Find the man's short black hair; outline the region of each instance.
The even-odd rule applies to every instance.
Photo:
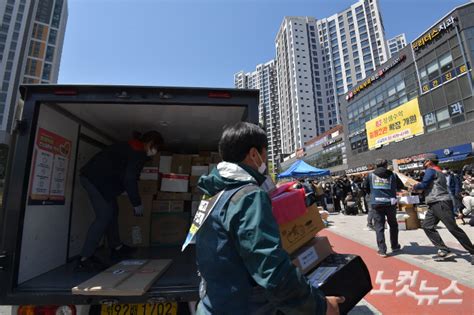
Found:
[[[377,159],[375,165],[376,163],[376,167],[387,167],[388,165],[388,161],[384,159]]]
[[[223,161],[237,163],[243,161],[249,152],[251,148],[256,148],[261,154],[268,146],[268,140],[265,131],[256,125],[246,122],[241,122],[225,129],[219,142],[219,151]]]

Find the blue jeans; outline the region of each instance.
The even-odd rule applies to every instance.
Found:
[[[121,244],[119,233],[118,220],[118,205],[116,199],[110,200],[106,200],[95,186],[85,177],[81,175],[80,180],[81,184],[88,194],[92,206],[95,213],[95,219],[89,228],[86,239],[81,254],[82,257],[91,257],[94,253],[104,235],[107,235],[108,246],[113,249]]]

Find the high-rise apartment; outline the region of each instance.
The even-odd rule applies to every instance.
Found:
[[[389,58],[390,58],[407,45],[406,37],[404,33],[402,33],[392,38],[387,40],[387,45],[389,54]]]
[[[259,122],[265,129],[267,133],[269,143],[268,152],[268,159],[274,167],[277,167],[279,163],[281,150],[280,149],[281,144],[280,131],[280,112],[278,102],[278,98],[276,66],[275,60],[272,60],[264,64],[257,65],[256,70],[249,73],[239,72],[234,75],[234,83],[236,88],[249,89],[260,89]]]
[[[7,142],[19,96],[18,90],[21,83],[57,83],[59,68],[67,19],[67,0],[5,0],[0,2],[0,80],[2,80],[0,87],[0,142]]]
[[[278,75],[279,101],[281,113],[282,153],[290,154],[303,147],[305,142],[337,125],[340,121],[340,111],[338,107],[338,96],[345,93],[374,70],[379,65],[387,60],[387,49],[385,43],[383,22],[380,14],[378,0],[360,0],[347,9],[330,17],[317,20],[311,17],[285,17],[276,38],[277,71]]]

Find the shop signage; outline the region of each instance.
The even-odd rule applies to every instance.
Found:
[[[399,141],[410,137],[424,133],[424,127],[418,103],[418,97],[412,100],[367,122],[366,123],[368,146],[371,150],[395,141]]]
[[[386,66],[376,71],[373,75],[368,78],[353,90],[346,95],[346,100],[349,101],[352,99],[359,93],[368,87],[373,83],[377,81],[382,78],[388,72],[406,59],[406,55],[401,55],[398,57],[389,64]]]
[[[464,144],[437,150],[430,152],[437,155],[438,159],[445,159],[458,157],[464,155],[468,155],[472,153],[473,150],[471,142],[466,144]],[[420,168],[423,166],[423,162],[426,156],[426,153],[422,154],[400,159],[395,159],[394,162],[398,165],[400,170],[404,170],[411,169]]]
[[[299,149],[296,151],[296,157],[299,158],[305,156],[305,149],[303,148]]]
[[[464,64],[452,70],[433,80],[426,84],[422,85],[422,93],[426,93],[460,76],[465,74],[471,69],[469,64]]]
[[[421,37],[412,43],[412,47],[415,52],[417,52],[446,32],[456,24],[457,18],[451,16],[432,29],[426,33]]]
[[[327,142],[324,145],[323,143],[323,148],[325,148],[341,141],[342,141],[342,138],[337,138],[339,139],[332,139]]]
[[[464,109],[463,105],[459,102],[456,103],[448,106],[450,117],[455,116],[464,113]]]
[[[350,134],[348,137],[348,138],[352,138],[360,134],[365,133],[366,130],[364,129],[360,129],[362,130],[359,130]]]
[[[356,173],[369,171],[374,169],[374,166],[372,165],[368,165],[366,166],[361,166],[356,168],[352,168],[345,171],[347,175]]]

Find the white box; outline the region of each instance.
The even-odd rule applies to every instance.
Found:
[[[207,175],[209,172],[209,166],[192,166],[191,176],[198,176]]]
[[[171,173],[172,156],[160,156],[159,171],[159,173]]]
[[[161,191],[166,192],[188,192],[189,182],[189,177],[188,175],[180,174],[173,174],[169,173],[167,174],[162,174],[161,189]]]
[[[419,196],[402,196],[404,197],[400,197],[399,202],[401,204],[418,204],[420,203]]]
[[[158,181],[159,177],[159,168],[157,167],[144,167],[142,171],[140,176],[140,180],[153,180]]]

